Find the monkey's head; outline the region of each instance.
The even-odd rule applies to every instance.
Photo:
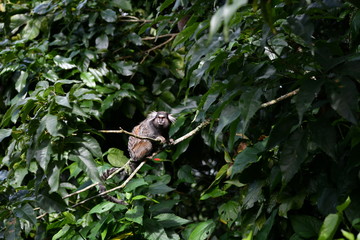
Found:
[[[148,117],[154,126],[155,128],[159,129],[164,130],[168,129],[173,122],[175,122],[176,118],[172,116],[172,115],[168,113],[163,111],[158,111],[160,112],[151,112]]]

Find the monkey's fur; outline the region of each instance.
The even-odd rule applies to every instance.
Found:
[[[176,119],[172,115],[168,113],[163,111],[157,112],[152,112],[148,115],[146,119],[142,121],[139,125],[135,126],[132,131],[133,134],[139,136],[147,137],[159,140],[163,143],[168,142],[168,133],[170,126]],[[130,156],[130,167],[133,172],[138,165],[140,161],[149,156],[156,151],[156,143],[149,140],[137,138],[130,135],[128,142],[128,149]],[[103,195],[104,198],[112,202],[127,205],[124,201],[116,198],[109,195]],[[102,174],[102,179],[105,180],[116,170],[116,168],[112,168]],[[107,190],[104,185],[99,184],[99,189],[101,193]]]

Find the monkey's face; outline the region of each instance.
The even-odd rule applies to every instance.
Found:
[[[154,123],[157,127],[166,129],[167,128],[170,126],[170,122],[168,118],[168,114],[163,112],[158,112],[158,113],[155,119],[154,118]]]
[[[167,113],[168,112],[164,112],[160,111],[162,112],[155,112],[151,113],[153,114],[152,118],[153,116],[152,124],[156,127],[154,128],[161,129],[168,129],[171,124],[171,123],[175,121],[175,119],[172,115]]]

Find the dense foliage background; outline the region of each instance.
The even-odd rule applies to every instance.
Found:
[[[360,138],[359,115],[360,65],[360,1],[319,0],[255,1],[236,0],[230,1],[172,0],[158,1],[100,0],[57,0],[49,1],[7,0],[0,4],[0,150],[0,203],[0,238],[9,239],[290,239],[360,239]],[[121,134],[105,134],[98,130],[123,128],[129,131],[152,110],[166,110],[178,117],[170,133],[175,140],[209,119],[211,123],[190,138],[162,152],[159,157],[162,161],[148,162],[123,190],[112,193],[130,205],[117,205],[98,197],[74,207],[78,203],[98,193],[96,187],[65,198],[69,194],[99,181],[99,174],[112,166],[123,166],[126,154],[127,135]],[[121,180],[116,177],[106,182],[108,189],[120,184]],[[282,101],[277,100],[282,94],[286,96]]]

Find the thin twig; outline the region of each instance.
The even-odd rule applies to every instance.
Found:
[[[142,64],[148,56],[150,52],[162,47],[163,46],[170,42],[175,38],[177,34],[172,34],[174,35],[169,35],[170,37],[169,39],[158,45],[145,51],[144,53],[144,57],[143,58],[140,62],[140,64]]]
[[[175,140],[174,141],[172,144],[175,145],[194,135],[200,130],[204,127],[207,126],[210,122],[210,120],[206,120],[203,122],[194,129],[188,133],[179,138]]]
[[[279,97],[280,98],[275,99],[265,103],[261,104],[261,108],[264,108],[277,103],[287,98],[291,97],[295,95],[299,92],[299,88],[297,89],[295,89],[295,90],[288,93]]]
[[[78,203],[73,205],[72,208],[74,208],[84,203],[97,197],[99,197],[105,195],[109,193],[125,187],[127,184],[135,175],[141,168],[146,162],[147,161],[144,161],[139,164],[139,165],[131,174],[120,186],[114,188],[103,192],[79,202]]]
[[[99,130],[99,132],[106,133],[124,133],[128,135],[132,136],[136,138],[147,140],[155,142],[161,142],[161,140],[160,139],[156,139],[148,137],[137,135],[136,135],[121,128],[119,129],[121,130]]]
[[[175,38],[177,34],[173,34],[169,39],[162,43],[154,47],[147,50],[146,51],[147,53],[151,53],[150,52],[162,47],[163,46],[170,42],[171,41]]]
[[[146,37],[142,38],[143,41],[150,40],[155,40],[161,38],[168,37],[172,37],[177,35],[179,33],[168,33],[170,34],[158,35],[160,36]]]
[[[98,183],[94,183],[82,189],[67,195],[62,198],[65,199],[70,197],[81,193],[84,192],[89,189],[98,185],[100,183],[96,182]],[[108,176],[105,180],[110,179],[125,168],[128,164],[129,166],[130,161],[129,159],[129,161],[125,163],[122,167],[116,169],[113,173]]]

